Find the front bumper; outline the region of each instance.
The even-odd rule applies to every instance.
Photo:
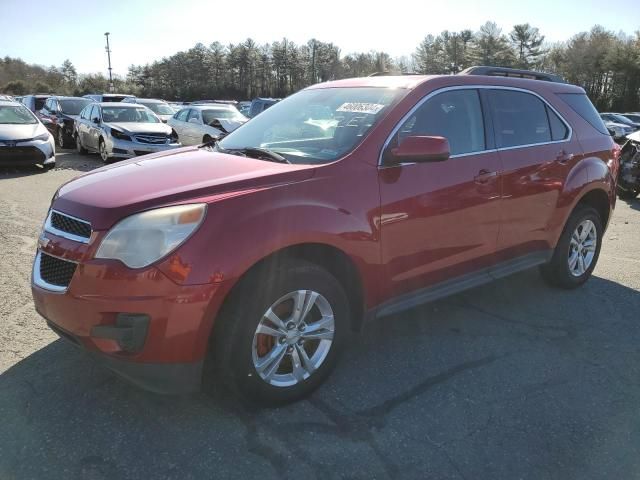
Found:
[[[16,167],[25,166],[44,165],[55,164],[55,146],[51,137],[47,140],[43,141],[37,141],[21,142],[7,146],[6,144],[0,145],[0,166]]]
[[[99,243],[94,233],[90,242],[86,245],[45,232],[46,243],[41,242],[36,258],[32,280],[32,293],[36,310],[58,334],[86,350],[106,366],[130,381],[151,391],[163,393],[188,393],[199,389],[203,362],[208,349],[209,337],[215,316],[224,295],[224,284],[178,285],[154,266],[133,271],[117,261],[92,259],[92,245]],[[54,288],[43,279],[39,270],[40,256],[44,254],[77,264],[67,286]],[[133,348],[118,335],[122,315],[146,317],[147,321],[142,338]]]
[[[182,147],[181,143],[161,144],[150,144],[134,141],[122,140],[111,137],[106,140],[105,145],[108,153],[110,157],[123,159],[170,150]]]

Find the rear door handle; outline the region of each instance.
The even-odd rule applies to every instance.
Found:
[[[558,154],[556,158],[557,161],[562,164],[565,164],[572,160],[574,156],[572,153],[569,153],[564,150],[561,150]]]
[[[474,178],[474,182],[483,184],[489,182],[490,179],[497,176],[497,171],[493,171],[493,172],[486,169],[481,169],[478,173]]]

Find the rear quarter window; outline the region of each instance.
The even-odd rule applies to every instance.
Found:
[[[579,115],[596,129],[596,130],[605,135],[609,135],[608,131],[598,113],[586,94],[576,93],[560,93],[556,95],[567,104]]]

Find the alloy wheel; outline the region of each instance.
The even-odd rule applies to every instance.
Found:
[[[595,224],[590,220],[585,220],[578,224],[571,237],[569,248],[568,264],[569,270],[574,277],[581,277],[589,268],[594,260],[597,244],[597,230]]]
[[[334,339],[335,329],[334,312],[326,298],[317,292],[310,290],[298,290],[285,295],[272,304],[263,315],[254,334],[252,349],[253,365],[260,378],[271,385],[278,387],[291,387],[309,378],[324,362],[331,348]]]
[[[100,145],[99,149],[101,158],[104,163],[107,163],[109,159],[108,152],[107,154],[106,146],[104,142],[101,142]]]

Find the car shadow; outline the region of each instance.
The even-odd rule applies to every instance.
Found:
[[[337,369],[325,385],[307,400],[276,409],[260,409],[238,402],[224,391],[178,397],[154,395],[123,382],[66,341],[57,340],[15,364],[0,376],[0,477],[64,479],[157,478],[422,478],[450,478],[543,478],[552,470],[555,478],[608,477],[607,465],[622,478],[633,476],[640,433],[622,427],[637,417],[640,326],[636,316],[640,308],[639,292],[596,276],[580,289],[569,291],[549,289],[533,270],[391,317],[372,321],[359,336],[354,336]],[[610,448],[598,449],[605,436]]]
[[[52,170],[72,170],[82,172],[87,172],[103,166],[99,156],[96,154],[90,154],[82,156],[77,155],[75,150],[67,149],[62,150],[58,149],[56,153],[56,167]],[[37,166],[15,167],[0,167],[0,180],[5,179],[24,177],[41,174],[46,174],[49,170]]]

